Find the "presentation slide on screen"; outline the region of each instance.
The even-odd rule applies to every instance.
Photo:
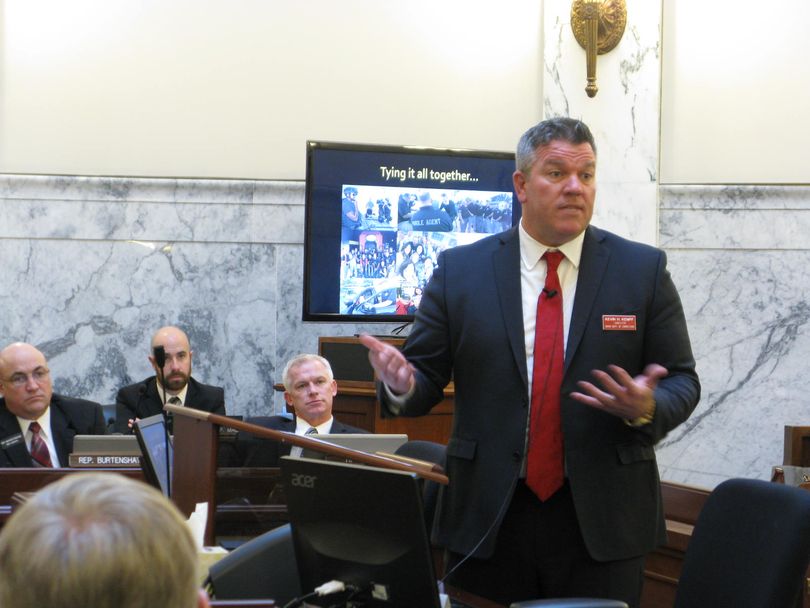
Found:
[[[307,218],[305,248],[305,319],[328,320],[334,317],[385,317],[412,316],[418,308],[423,292],[435,269],[441,252],[510,229],[520,212],[513,188],[514,156],[507,153],[405,148],[312,142],[309,150],[307,176]]]

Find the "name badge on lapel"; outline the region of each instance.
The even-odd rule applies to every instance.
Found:
[[[4,438],[0,442],[0,449],[5,450],[19,443],[25,442],[21,433],[17,433],[17,434]]]
[[[603,331],[637,331],[636,315],[602,315],[602,325]]]

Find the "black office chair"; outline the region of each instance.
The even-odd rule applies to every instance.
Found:
[[[676,596],[675,608],[717,607],[750,608],[793,608],[797,605],[810,559],[810,492],[800,488],[758,480],[732,479],[720,484],[709,496],[699,516],[687,549]]]
[[[394,454],[437,464],[444,467],[446,459],[446,446],[435,442],[420,440],[412,440],[404,443],[396,450]],[[430,537],[437,504],[439,489],[439,483],[425,479],[423,483],[422,501],[427,532]]]
[[[115,425],[117,413],[116,403],[111,404],[101,404],[104,419],[107,430],[107,433],[111,433],[115,432]]]
[[[803,489],[759,480],[731,479],[720,484],[709,496],[699,516],[686,552],[676,594],[675,608],[793,608],[797,605],[810,559],[810,492]],[[625,605],[621,603],[602,603],[598,600],[579,600],[587,603],[567,603],[573,600],[540,600],[513,604],[510,608],[605,608]]]
[[[286,524],[261,535],[241,545],[210,567],[207,585],[216,599],[274,599],[277,606],[283,606],[292,600],[302,595],[290,524]]]

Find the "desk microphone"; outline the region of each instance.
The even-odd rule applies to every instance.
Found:
[[[166,360],[166,355],[164,346],[155,346],[153,350],[153,355],[156,363],[160,370],[161,375],[162,375]]]
[[[166,393],[164,369],[166,361],[166,356],[165,347],[161,345],[153,347],[153,356],[157,369],[157,374],[160,386],[162,390],[162,402],[166,404]],[[166,419],[168,425],[171,419],[166,411],[164,409],[164,416]]]

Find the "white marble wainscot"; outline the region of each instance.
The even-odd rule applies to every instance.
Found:
[[[280,410],[284,401],[272,389],[289,354],[316,351],[318,335],[348,335],[370,329],[355,325],[325,326],[301,322],[304,215],[302,182],[0,175],[0,284],[4,285],[0,296],[0,342],[23,340],[37,345],[49,359],[57,392],[111,404],[119,387],[153,374],[147,359],[152,331],[164,324],[178,324],[188,331],[194,353],[194,374],[201,382],[224,386],[228,413],[248,415],[267,414]]]
[[[810,398],[808,378],[810,359],[810,186],[661,186],[661,245],[669,254],[669,266],[682,297],[703,388],[701,401],[690,419],[658,445],[658,455],[663,479],[710,487],[729,477],[769,478],[772,466],[782,463],[784,425],[810,425]]]
[[[582,119],[593,131],[598,153],[598,190],[593,219],[594,224],[626,237],[651,244],[657,244],[657,196],[660,94],[660,49],[661,3],[648,0],[627,0],[627,23],[624,35],[615,49],[597,58],[597,95],[593,99],[586,96],[586,54],[575,40],[571,26],[571,0],[549,0],[544,3],[544,30],[543,117],[566,116]]]

